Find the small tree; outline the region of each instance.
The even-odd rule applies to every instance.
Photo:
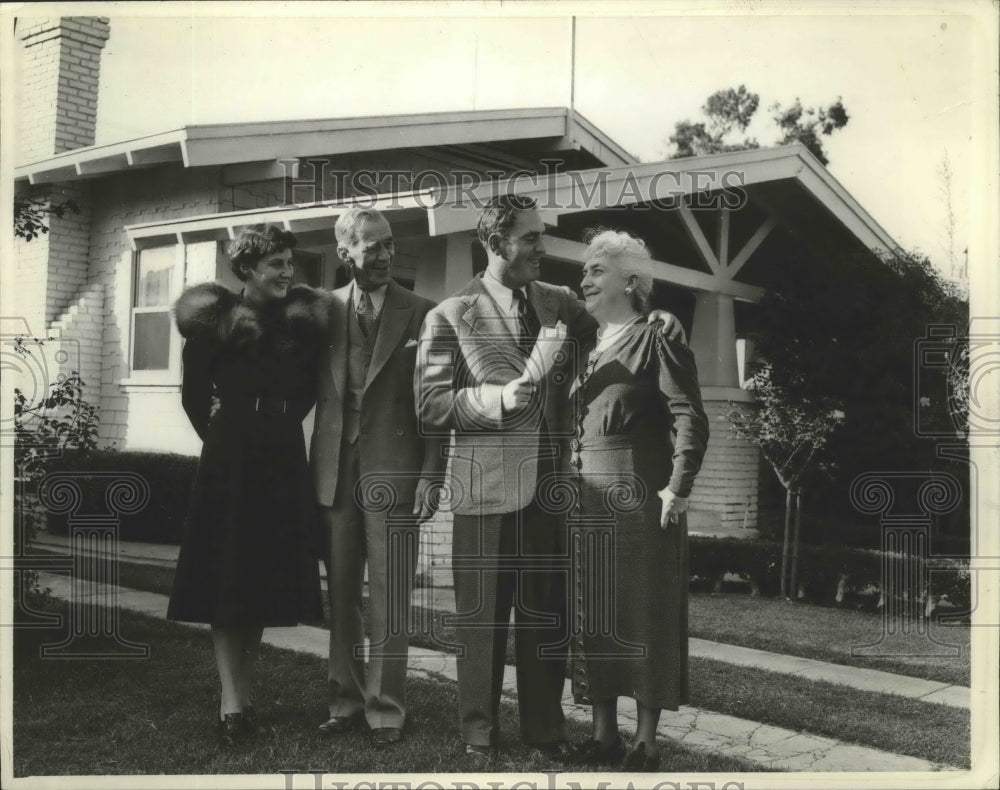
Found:
[[[831,435],[845,418],[838,402],[832,399],[809,399],[794,395],[787,389],[775,383],[770,366],[765,364],[751,377],[750,386],[756,397],[757,407],[748,411],[730,403],[725,414],[731,425],[734,435],[757,446],[775,473],[786,493],[781,573],[781,596],[797,591],[798,552],[801,523],[803,481],[807,473],[815,468],[826,470],[830,462],[822,457],[822,451]],[[791,579],[787,588],[789,552],[791,555]],[[789,540],[794,513],[794,536]]]

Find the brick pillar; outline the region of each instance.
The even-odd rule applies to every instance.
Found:
[[[703,401],[710,423],[710,438],[706,454],[691,496],[688,524],[692,533],[721,536],[754,537],[757,525],[759,461],[759,451],[750,443],[732,436],[731,427],[724,415],[730,400],[722,400],[709,390]],[[754,408],[751,402],[738,403],[739,408],[747,409]],[[730,397],[736,396],[738,392],[732,391]]]
[[[109,19],[101,17],[62,17],[23,20],[18,23],[18,38],[21,45],[19,114],[18,161],[24,163],[46,158],[65,151],[94,144],[101,52],[110,33]]]

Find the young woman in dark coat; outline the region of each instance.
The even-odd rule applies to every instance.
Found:
[[[275,226],[259,226],[241,233],[230,246],[231,268],[244,285],[239,294],[213,282],[187,288],[175,306],[175,318],[184,343],[182,401],[190,422],[204,442],[167,616],[173,620],[210,623],[221,687],[218,733],[227,746],[258,730],[250,693],[263,628],[322,620],[314,502],[306,458],[302,421],[314,404],[319,355],[326,350],[326,304],[321,293],[304,286],[292,286],[294,235]]]

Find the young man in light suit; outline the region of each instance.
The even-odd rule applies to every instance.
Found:
[[[327,565],[331,619],[329,658],[329,719],[319,729],[334,735],[368,723],[376,744],[384,747],[401,741],[405,715],[405,688],[408,642],[406,625],[417,555],[419,523],[434,514],[429,492],[445,472],[441,441],[424,441],[417,425],[412,388],[419,330],[434,303],[403,288],[390,277],[394,248],[390,225],[378,211],[353,207],[338,219],[335,229],[340,259],[354,274],[353,282],[331,293],[329,353],[321,368],[310,461],[328,543]],[[371,638],[367,676],[364,670],[362,591],[366,558],[370,598]]]
[[[479,221],[478,236],[488,255],[487,270],[428,314],[421,338],[415,386],[420,421],[428,434],[454,430],[450,487],[453,528],[453,563],[457,616],[459,718],[466,754],[475,762],[487,761],[497,747],[499,703],[510,613],[515,600],[515,645],[521,739],[557,760],[571,757],[562,708],[566,646],[566,521],[559,507],[558,472],[562,467],[563,447],[572,431],[567,388],[575,372],[574,344],[596,330],[596,323],[569,290],[538,281],[545,228],[533,200],[504,194],[486,204]],[[562,358],[538,384],[523,377],[526,359],[542,328],[559,322],[569,329]],[[672,315],[657,312],[666,333],[683,332]]]

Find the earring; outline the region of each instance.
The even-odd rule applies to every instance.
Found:
[[[626,288],[624,291],[625,294],[631,294],[632,290],[632,288]]]

